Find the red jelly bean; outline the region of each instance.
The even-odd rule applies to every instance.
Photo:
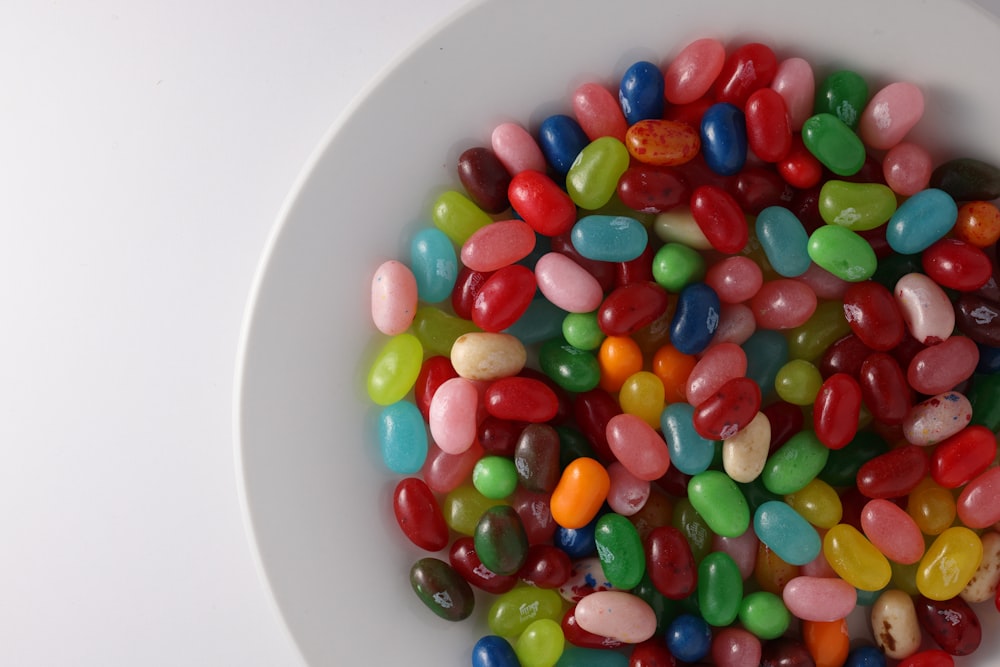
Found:
[[[725,62],[716,82],[714,89],[717,101],[730,103],[742,109],[753,92],[770,84],[777,70],[777,59],[772,49],[767,45],[759,43],[749,43],[741,46],[732,52]]]
[[[448,493],[470,478],[475,465],[484,454],[482,446],[476,441],[471,446],[461,454],[450,454],[440,449],[437,445],[433,445],[429,450],[427,459],[421,471],[421,475],[431,490],[437,493]]]
[[[1000,521],[1000,467],[991,467],[970,481],[965,487],[956,502],[957,513],[960,520],[968,527],[974,529],[986,528]]]
[[[606,335],[613,336],[629,335],[648,325],[665,313],[669,304],[668,292],[655,282],[637,282],[618,287],[608,294],[598,310],[598,323],[601,329]]]
[[[907,379],[914,390],[927,395],[934,395],[947,391],[972,376],[979,361],[979,350],[975,343],[967,337],[954,335],[939,344],[927,347],[916,354],[911,361],[907,370]]]
[[[663,636],[655,636],[634,646],[630,655],[628,665],[630,667],[677,667],[681,664],[670,651]]]
[[[915,653],[897,663],[897,667],[954,667],[955,662],[953,657],[944,651],[937,649],[929,649]]]
[[[672,105],[683,105],[693,102],[707,93],[724,66],[726,57],[725,48],[720,41],[710,38],[703,38],[694,41],[684,47],[664,70],[664,93],[667,100]]]
[[[550,589],[560,588],[569,579],[572,568],[572,562],[566,552],[554,546],[546,544],[533,544],[529,549],[524,563],[516,576],[526,582],[539,588]]]
[[[769,206],[787,206],[794,195],[792,188],[774,171],[769,168],[750,166],[743,169],[737,174],[728,189],[730,193],[744,212],[751,215],[756,215]]]
[[[801,407],[784,401],[779,400],[764,407],[762,411],[770,423],[771,431],[770,453],[774,452],[784,444],[794,435],[803,429],[805,418]]]
[[[918,621],[931,637],[946,653],[956,656],[969,655],[979,647],[982,639],[982,628],[977,615],[967,602],[959,596],[945,601],[935,601],[920,595],[914,600]]]
[[[627,169],[619,179],[617,189],[618,195],[624,205],[641,213],[662,213],[688,201],[690,197],[690,189],[677,171],[669,167],[655,167],[647,165],[635,165]]]
[[[782,178],[790,185],[801,190],[806,190],[819,184],[823,175],[823,165],[805,146],[799,134],[795,135],[788,151],[784,157],[776,163],[777,169]],[[801,221],[803,216],[799,216]]]
[[[511,265],[497,271],[490,276],[480,289],[473,304],[472,321],[484,331],[499,332],[515,323],[527,309],[534,297],[537,285],[533,272],[523,265]]]
[[[903,423],[912,406],[911,391],[904,374],[895,358],[884,352],[876,352],[869,355],[862,364],[858,380],[861,388],[863,401],[875,419],[884,424],[896,426]]]
[[[965,484],[983,472],[993,463],[997,453],[997,438],[990,429],[980,425],[971,425],[938,443],[931,457],[930,473],[935,482],[946,488],[956,488]]]
[[[441,355],[436,355],[427,358],[423,364],[414,387],[414,394],[415,402],[425,420],[429,420],[430,403],[434,393],[441,384],[450,379],[458,377],[458,373],[454,369],[449,358]]]
[[[716,263],[708,269],[704,280],[717,294],[721,302],[730,304],[741,303],[750,299],[754,296],[763,284],[763,277],[761,269],[754,261],[747,257],[739,255],[726,258]]]
[[[518,577],[514,575],[501,575],[493,572],[483,565],[475,551],[473,537],[462,536],[454,541],[449,551],[449,561],[451,565],[468,583],[489,593],[499,595],[512,589],[518,582]]]
[[[449,541],[449,530],[435,496],[425,481],[419,478],[412,477],[401,480],[395,488],[393,499],[394,514],[399,525],[406,537],[417,546],[428,551],[438,551],[446,547]]]
[[[905,322],[901,311],[895,298],[890,290],[881,284],[873,281],[865,281],[850,285],[843,296],[844,314],[852,330],[865,345],[874,350],[885,351],[896,347],[903,339],[906,333]]]
[[[916,445],[908,444],[875,457],[863,464],[857,474],[857,489],[868,498],[899,498],[907,495],[928,473],[930,465],[928,456],[924,448]]]
[[[470,199],[486,212],[493,214],[501,213],[509,207],[508,192],[511,176],[493,151],[484,147],[475,147],[466,150],[458,157],[457,168],[458,176]]]
[[[922,265],[927,275],[940,285],[961,291],[973,291],[985,285],[992,275],[993,268],[989,258],[983,250],[969,243],[954,238],[945,238],[934,243],[921,254]]]
[[[693,417],[694,428],[702,437],[712,440],[724,439],[730,437],[749,424],[759,410],[761,401],[761,391],[756,382],[746,377],[739,377],[727,381],[719,390],[696,407]]]
[[[828,377],[838,372],[844,372],[860,379],[861,370],[864,362],[873,351],[854,334],[851,334],[835,341],[824,353],[820,359],[818,367],[823,377]]]
[[[701,185],[693,191],[690,202],[690,210],[695,221],[713,248],[723,253],[732,254],[741,252],[749,239],[749,228],[744,214],[736,200],[724,189],[711,185]]]
[[[452,308],[458,317],[469,320],[472,318],[472,313],[475,301],[483,285],[493,272],[476,271],[463,266],[459,271],[451,296]]]
[[[745,107],[746,130],[749,148],[763,161],[774,163],[784,158],[791,149],[792,141],[791,123],[785,101],[781,94],[770,88],[761,88],[750,94]]]
[[[513,456],[517,442],[525,427],[524,423],[511,421],[487,415],[479,424],[477,432],[477,439],[485,452],[489,454],[501,456]]]
[[[862,399],[860,384],[854,378],[845,373],[837,373],[824,381],[814,402],[813,421],[815,433],[820,441],[831,449],[841,449],[853,439],[857,431]]]
[[[550,421],[556,414],[559,407],[558,399],[552,389],[540,380],[515,376],[494,381],[485,391],[484,402],[488,414],[498,418],[535,423]]]
[[[607,441],[606,428],[611,418],[623,412],[617,400],[609,393],[601,389],[595,389],[577,394],[573,406],[573,413],[577,424],[583,434],[593,447],[598,459],[606,463],[615,460]]]
[[[525,170],[512,177],[508,190],[508,197],[511,205],[521,218],[537,232],[545,236],[554,236],[568,232],[576,222],[576,207],[569,195],[556,184],[553,180],[543,173],[531,170]]]
[[[797,280],[789,279],[776,279],[765,282],[750,303],[759,328],[780,330],[793,328],[804,324],[815,311],[817,306],[817,298],[815,292],[807,285]]]
[[[651,581],[656,590],[669,599],[678,600],[686,598],[696,590],[697,582],[697,568],[690,546],[684,533],[672,526],[661,526],[653,529],[645,539],[646,567]]]
[[[632,283],[650,283],[654,281],[652,266],[655,250],[652,244],[647,244],[642,253],[636,259],[628,261],[616,263],[616,283],[618,287]]]

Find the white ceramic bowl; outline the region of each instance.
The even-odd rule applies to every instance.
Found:
[[[451,625],[430,613],[409,589],[408,570],[420,553],[400,536],[391,512],[391,491],[397,479],[382,468],[372,427],[376,412],[364,392],[366,372],[381,339],[370,324],[368,299],[372,270],[386,258],[406,259],[409,235],[429,222],[429,205],[442,190],[457,187],[456,158],[468,146],[487,145],[497,123],[511,119],[534,129],[550,113],[567,112],[571,91],[586,80],[615,85],[626,67],[641,58],[662,64],[693,39],[711,35],[732,46],[751,41],[766,41],[781,56],[807,57],[819,76],[838,68],[853,68],[866,76],[873,91],[896,79],[920,84],[929,103],[914,136],[942,156],[968,155],[1000,161],[1000,88],[996,87],[1000,26],[982,10],[966,3],[850,0],[822,4],[789,0],[671,2],[646,0],[496,0],[475,3],[427,38],[380,77],[327,134],[291,194],[264,253],[250,301],[240,353],[235,415],[240,482],[252,545],[280,616],[309,665],[464,665],[484,626],[473,621]],[[992,613],[982,650],[963,664],[988,664],[997,654],[1000,623]]]

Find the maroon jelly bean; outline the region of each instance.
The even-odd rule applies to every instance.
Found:
[[[514,575],[500,575],[491,571],[483,565],[475,551],[474,541],[472,537],[462,536],[454,541],[449,552],[449,561],[451,565],[469,584],[487,592],[499,595],[512,589],[518,582],[518,577]]]
[[[911,391],[904,374],[895,358],[884,352],[876,352],[869,355],[862,364],[859,379],[863,401],[875,419],[884,424],[896,426],[903,423],[912,406]]]
[[[990,429],[980,425],[971,425],[940,442],[934,449],[931,459],[930,473],[935,482],[946,488],[957,488],[965,484],[983,472],[994,462],[997,452],[997,438]]]
[[[897,302],[891,291],[881,284],[873,281],[865,281],[850,285],[846,291],[843,300],[845,316],[852,330],[865,345],[876,351],[885,351],[896,347],[902,340],[906,333],[905,322]]]
[[[518,439],[526,424],[522,422],[517,422],[498,418],[487,414],[480,423],[477,430],[477,439],[486,454],[502,456],[513,456]]]
[[[776,172],[771,169],[763,167],[750,166],[743,169],[735,176],[728,189],[730,193],[744,212],[751,215],[756,215],[766,208],[772,206],[787,206],[794,195],[794,191]]]
[[[526,559],[517,576],[522,580],[539,588],[550,589],[560,588],[569,578],[572,568],[572,562],[566,552],[554,546],[547,544],[534,544],[529,547]]]
[[[730,437],[749,424],[759,410],[761,402],[761,391],[756,382],[746,377],[738,377],[727,381],[719,390],[699,404],[695,409],[693,417],[694,428],[702,437],[712,440],[718,440]]]
[[[551,493],[557,485],[561,475],[559,434],[554,428],[546,424],[530,424],[521,433],[516,445],[513,458],[521,486],[530,491]]]
[[[537,232],[545,236],[554,236],[568,232],[576,222],[576,206],[569,196],[558,184],[545,174],[530,169],[517,173],[512,179],[508,189],[508,197],[511,205],[521,218]]]
[[[801,407],[784,401],[778,400],[768,405],[761,410],[768,419],[771,429],[771,440],[768,453],[773,453],[790,439],[794,435],[802,430],[806,421]]]
[[[393,508],[398,525],[409,540],[419,547],[428,551],[438,551],[448,546],[449,530],[439,505],[432,491],[422,479],[412,477],[401,480],[395,488],[393,499]]]
[[[805,644],[798,640],[790,637],[780,637],[775,639],[764,642],[762,648],[760,667],[815,667],[816,663]]]
[[[487,413],[497,418],[534,423],[546,422],[554,417],[558,410],[558,399],[550,387],[539,380],[517,376],[497,380],[491,383],[484,393],[484,402]]]
[[[929,458],[924,448],[910,444],[889,451],[873,458],[862,465],[857,474],[857,489],[868,498],[880,498],[891,499],[905,496],[928,474],[930,466]]]
[[[550,494],[533,492],[518,486],[511,498],[511,505],[521,519],[529,544],[542,544],[550,541],[558,525],[552,517],[549,504]]]
[[[589,632],[580,627],[575,618],[576,605],[566,611],[561,622],[561,626],[566,641],[575,646],[583,648],[602,649],[615,649],[624,646],[624,642],[619,640]]]
[[[971,655],[979,646],[982,639],[982,629],[978,616],[968,603],[960,597],[942,601],[931,600],[921,595],[914,600],[918,620],[923,628],[946,653],[956,656]]]
[[[618,287],[606,296],[598,310],[598,325],[606,335],[629,335],[648,325],[665,313],[669,304],[668,292],[655,282],[637,282]]]
[[[684,533],[674,526],[661,526],[653,529],[646,538],[644,545],[646,557],[646,569],[656,590],[668,599],[679,600],[686,598],[697,589],[697,568],[691,548]]]
[[[582,433],[590,443],[598,459],[606,463],[616,460],[607,441],[606,428],[609,421],[616,415],[622,413],[622,409],[614,396],[599,388],[577,394],[573,405],[574,417]]]
[[[690,203],[691,214],[699,227],[713,248],[723,253],[734,254],[743,250],[749,238],[749,229],[744,213],[735,199],[725,190],[719,187],[710,185],[700,185],[692,192]]]
[[[822,355],[817,366],[824,378],[839,372],[843,372],[855,377],[860,377],[861,370],[864,360],[874,351],[854,334],[849,334],[833,343]]]
[[[922,265],[927,275],[940,285],[961,291],[973,291],[984,286],[992,275],[993,269],[990,259],[983,250],[973,245],[954,238],[945,238],[934,243],[922,252],[921,259]]]
[[[483,285],[493,272],[484,272],[476,271],[464,266],[459,271],[451,296],[452,308],[457,316],[464,319],[471,319],[474,305],[477,296]]]
[[[484,331],[499,332],[514,324],[524,313],[534,298],[537,286],[533,272],[523,265],[511,265],[494,272],[481,287],[473,303],[472,321]]]
[[[824,381],[814,402],[813,419],[814,430],[818,439],[830,449],[841,449],[853,439],[857,431],[862,399],[861,389],[857,379],[845,373],[838,373],[831,376]]]
[[[682,663],[671,652],[667,645],[664,636],[655,636],[634,646],[629,657],[628,667],[679,667]]]
[[[911,361],[907,370],[907,380],[914,390],[927,395],[935,395],[956,387],[960,383],[971,377],[979,361],[979,350],[975,343],[965,336],[953,335],[941,343],[927,347],[916,354]]]
[[[510,175],[499,159],[491,150],[484,147],[475,147],[466,150],[458,157],[457,170],[460,181],[471,199],[485,212],[493,214],[501,213],[509,207],[508,190],[511,179]]]
[[[992,347],[1000,347],[1000,302],[986,298],[977,293],[963,293],[954,303],[957,329],[966,336],[978,343]]]
[[[670,167],[659,167],[648,165],[637,165],[628,168],[619,179],[617,189],[619,197],[625,206],[643,213],[661,213],[688,202],[690,195],[690,189],[678,171]]]
[[[786,156],[790,150],[792,142],[792,134],[791,123],[784,97],[778,92],[770,88],[761,88],[750,94],[746,103],[745,112],[747,137],[749,148],[763,161],[773,163],[777,162]]]
[[[850,525],[855,528],[860,532],[863,532],[863,527],[861,523],[861,518],[864,508],[871,499],[863,494],[857,487],[849,487],[839,494],[842,508],[842,517],[841,522]]]
[[[777,59],[773,51],[769,46],[759,43],[748,43],[737,48],[727,58],[714,86],[716,102],[728,102],[743,110],[750,95],[756,91],[769,85],[777,70]]]
[[[425,420],[429,419],[430,403],[434,393],[441,384],[448,380],[459,376],[449,358],[441,355],[436,355],[427,358],[423,364],[414,387],[414,394],[415,402]]]

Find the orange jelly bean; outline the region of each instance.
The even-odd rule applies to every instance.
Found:
[[[600,387],[606,391],[613,393],[619,391],[627,379],[634,374],[642,370],[643,362],[641,350],[636,342],[627,336],[608,336],[603,341],[598,352],[598,362],[600,370]]]
[[[953,229],[955,238],[979,247],[984,248],[993,244],[1000,240],[1000,210],[993,203],[985,201],[973,201],[964,203],[958,210],[958,216]]]
[[[655,353],[652,360],[652,372],[659,377],[664,386],[665,402],[670,403],[686,401],[686,389],[689,377],[697,361],[695,356],[682,353],[669,343],[659,348]]]
[[[831,621],[813,621],[803,620],[801,624],[801,631],[803,640],[817,667],[839,667],[845,663],[850,649],[850,639],[846,619]]]
[[[672,120],[648,119],[639,121],[629,127],[626,133],[625,144],[631,156],[639,162],[659,166],[676,166],[688,162],[697,155],[700,147],[700,137],[698,131],[687,123]]]
[[[610,488],[610,478],[602,463],[587,457],[582,457],[574,460],[565,468],[559,481],[550,498],[550,511],[553,518],[560,526],[570,529],[578,529],[584,527],[596,516],[606,499]]]

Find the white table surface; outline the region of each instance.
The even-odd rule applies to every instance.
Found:
[[[8,0],[0,11],[0,393],[0,664],[28,666],[301,665],[301,659],[275,616],[254,564],[240,514],[233,455],[232,406],[237,340],[252,277],[281,203],[305,161],[330,124],[369,80],[428,29],[468,0],[290,0],[177,0]],[[997,11],[1000,0],[981,0]]]

